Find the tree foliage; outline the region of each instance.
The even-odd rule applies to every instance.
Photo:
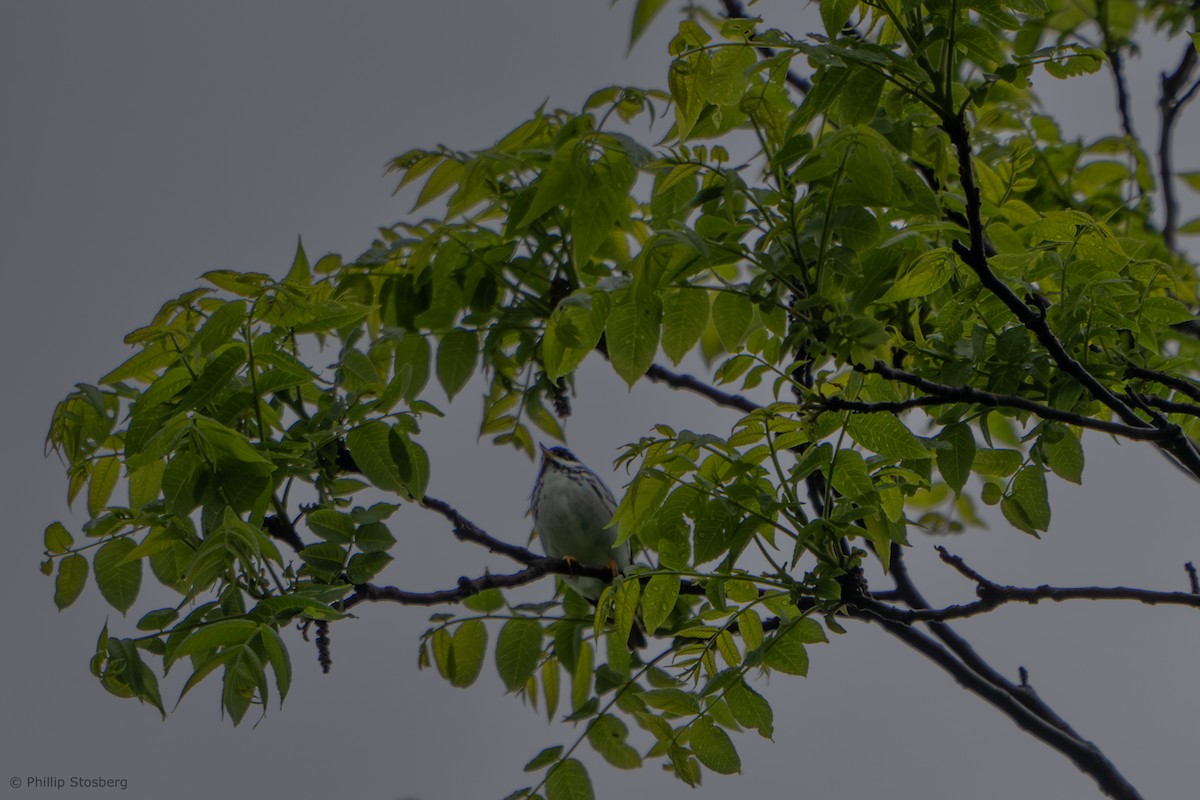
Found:
[[[1146,442],[1200,478],[1200,457],[1190,439],[1199,413],[1195,269],[1176,249],[1169,131],[1153,161],[1125,117],[1122,133],[1072,141],[1037,103],[1031,80],[1119,69],[1142,22],[1173,36],[1195,22],[1189,6],[1102,0],[1096,6],[1047,0],[821,2],[823,33],[797,38],[724,3],[725,19],[693,9],[671,41],[667,92],[615,86],[595,91],[578,112],[542,109],[485,150],[411,149],[389,166],[435,215],[387,227],[360,257],[309,259],[301,246],[284,277],[215,270],[125,338],[134,354],[94,384],[80,384],[55,410],[48,441],[68,466],[68,500],[87,504],[81,544],[60,522],[46,528],[44,572],[55,577],[54,603],[69,607],[92,575],[108,604],[129,613],[147,575],[180,595],[178,605],[145,611],[121,637],[103,630],[90,668],[107,690],[164,708],[156,676],[187,659],[184,691],[219,675],[222,707],[234,722],[289,690],[292,658],[279,630],[297,620],[326,630],[359,602],[463,603],[465,612],[435,614],[420,659],[455,686],[470,686],[490,657],[506,688],[579,729],[528,763],[535,783],[513,797],[591,798],[591,778],[574,753],[585,742],[613,766],[627,770],[658,759],[687,784],[742,768],[731,730],[773,735],[773,710],[753,684],[764,671],[805,676],[811,647],[825,645],[847,617],[878,623],[960,677],[960,681],[1085,769],[1112,796],[1138,796],[1093,746],[1004,680],[970,664],[944,632],[944,620],[970,614],[928,608],[902,568],[912,538],[979,525],[978,504],[997,505],[1012,527],[1037,537],[1051,526],[1048,480],[1082,481],[1085,430]],[[480,433],[533,456],[535,436],[562,439],[574,372],[586,358],[607,358],[621,382],[650,380],[700,393],[734,413],[728,430],[695,433],[662,423],[619,453],[632,474],[615,519],[644,555],[591,607],[572,593],[540,606],[510,602],[501,590],[572,569],[611,580],[600,566],[571,566],[498,540],[425,491],[433,467],[419,424],[479,374],[486,383]],[[523,567],[424,595],[376,584],[399,548],[387,520],[403,504],[419,504],[447,518],[460,540],[486,546]],[[945,557],[980,587],[978,614],[1006,601],[1033,601]],[[1169,108],[1185,103],[1196,54],[1187,48],[1170,89]],[[664,368],[698,353],[713,367],[709,384]],[[877,597],[862,572],[870,560],[892,572],[897,590]],[[644,658],[624,644],[635,619],[656,639]],[[632,16],[635,41],[664,3],[639,0]],[[1196,605],[1196,595],[1146,592],[1129,598]],[[1167,210],[1166,225],[1153,215],[1159,190]],[[652,121],[658,143],[640,141]]]

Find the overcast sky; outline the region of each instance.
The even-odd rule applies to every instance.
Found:
[[[387,158],[416,146],[485,147],[544,103],[575,109],[593,89],[612,84],[664,86],[666,39],[677,18],[667,11],[629,58],[625,54],[631,5],[591,0],[292,3],[17,2],[0,2],[0,104],[6,116],[0,153],[0,219],[5,257],[0,339],[9,380],[1,402],[9,431],[2,475],[8,546],[0,571],[7,609],[0,782],[33,776],[126,778],[129,797],[279,796],[448,799],[500,797],[529,781],[520,766],[544,746],[571,740],[578,731],[534,713],[504,693],[490,661],[474,688],[453,690],[433,671],[416,671],[417,642],[428,612],[381,604],[332,627],[334,671],[321,676],[312,647],[288,630],[296,676],[288,703],[236,729],[219,717],[214,680],[194,691],[164,723],[150,708],[106,694],[86,668],[104,620],[120,636],[161,596],[150,587],[127,619],[104,604],[93,585],[63,614],[52,606],[52,581],[38,574],[42,528],[54,519],[80,523],[65,507],[65,478],[57,459],[42,459],[43,439],[53,405],[78,381],[92,382],[130,354],[121,337],[212,268],[285,273],[299,235],[313,258],[331,250],[352,257],[367,247],[376,227],[405,217],[409,204],[380,173]],[[598,796],[720,797],[746,795],[927,798],[1095,797],[1092,781],[877,627],[848,623],[848,634],[813,650],[809,680],[778,676],[758,683],[776,708],[776,743],[738,735],[745,775],[728,778],[707,774],[702,789],[690,791],[656,766],[624,774],[586,752]],[[1147,798],[1194,795],[1197,617],[1185,609],[1078,603],[1008,608],[958,626],[994,665],[1012,678],[1023,664],[1043,697],[1106,753]],[[999,524],[942,542],[997,581],[1021,584],[1122,584],[1174,590],[1187,588],[1183,562],[1200,558],[1192,508],[1197,488],[1145,445],[1114,446],[1089,435],[1085,489],[1053,482],[1054,524],[1041,542]],[[522,543],[530,530],[524,511],[536,467],[521,455],[475,441],[480,391],[469,388],[453,403],[449,422],[428,425],[422,440],[434,459],[431,492],[500,537]],[[599,469],[660,418],[680,427],[726,433],[734,416],[654,385],[629,392],[603,363],[588,363],[582,371],[568,437],[575,452]],[[408,507],[393,518],[397,561],[380,579],[415,591],[451,587],[460,575],[510,567],[454,540],[440,518]],[[1054,89],[1053,109],[1089,135],[1115,128],[1108,82],[1102,77]],[[972,588],[932,558],[929,538],[916,535],[911,567],[934,601],[969,601]],[[818,27],[785,2],[756,5],[771,24],[799,33]],[[1157,63],[1134,63],[1133,84],[1153,90]],[[1153,132],[1151,97],[1135,106],[1142,133]],[[171,674],[162,688],[170,706],[185,675]],[[1183,153],[1180,168],[1197,167],[1193,151]]]

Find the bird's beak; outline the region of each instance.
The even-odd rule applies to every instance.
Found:
[[[545,445],[539,442],[539,447],[544,458],[549,458],[549,448],[545,447]]]

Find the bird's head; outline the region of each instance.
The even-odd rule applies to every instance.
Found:
[[[543,457],[543,469],[552,465],[558,467],[583,467],[584,465],[567,448],[559,446],[548,448],[543,445],[540,445]]]

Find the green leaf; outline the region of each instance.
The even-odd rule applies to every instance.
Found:
[[[126,556],[137,546],[131,538],[122,538],[109,541],[100,548],[94,557],[94,565],[96,582],[104,599],[123,614],[132,606],[139,592],[142,574],[142,565],[140,560],[127,560]]]
[[[740,678],[726,690],[725,699],[733,716],[740,725],[757,730],[761,736],[769,739],[773,737],[773,711],[769,703]]]
[[[885,77],[882,73],[866,68],[861,68],[851,73],[839,95],[838,102],[838,117],[841,124],[848,126],[869,123],[876,115],[885,81]],[[852,170],[848,176],[856,182],[860,183],[872,177],[856,174]],[[847,240],[847,246],[858,249],[856,245]],[[822,2],[822,12],[827,4]]]
[[[525,765],[524,771],[529,772],[536,771],[553,763],[558,760],[564,748],[560,745],[545,748]]]
[[[388,551],[394,546],[396,539],[385,523],[376,521],[362,524],[355,530],[354,543],[363,553],[380,553]]]
[[[350,515],[332,509],[320,508],[308,513],[305,517],[305,521],[312,532],[327,542],[338,544],[348,544],[353,541],[356,527],[354,520]]]
[[[149,612],[142,616],[136,624],[137,630],[148,631],[157,631],[162,630],[173,623],[179,616],[179,611],[175,608],[160,608]]]
[[[270,664],[274,673],[281,704],[285,698],[290,687],[292,671],[289,655],[286,646],[276,630],[268,625],[259,625],[260,637],[267,660]]]
[[[230,647],[244,644],[259,632],[260,623],[244,619],[223,619],[198,627],[172,650],[165,659],[165,663],[169,665],[186,656],[203,656],[220,647]]]
[[[491,613],[504,607],[505,601],[502,593],[497,589],[486,589],[463,601],[463,606],[471,610],[482,613]]]
[[[464,688],[473,684],[480,674],[486,650],[487,635],[486,628],[480,620],[469,620],[460,624],[451,638],[453,661],[449,682],[455,687]]]
[[[479,340],[477,332],[461,329],[455,329],[445,334],[439,343],[436,360],[436,373],[439,381],[448,397],[452,399],[468,382],[474,372],[479,352]]]
[[[108,373],[100,379],[100,383],[110,385],[130,379],[141,379],[145,382],[152,380],[156,373],[174,363],[181,357],[178,350],[160,345],[152,345],[145,348]]]
[[[629,45],[630,51],[656,16],[666,4],[668,0],[638,0],[633,15]]]
[[[740,758],[728,734],[723,730],[717,727],[710,717],[701,717],[691,726],[689,742],[691,749],[701,764],[719,774],[738,774],[741,770]]]
[[[395,493],[403,493],[413,476],[412,462],[404,439],[396,429],[379,420],[372,420],[352,430],[346,435],[346,442],[357,465],[367,479],[378,488]]]
[[[672,288],[663,293],[662,348],[674,364],[678,364],[694,347],[708,325],[710,309],[708,290],[696,288]]]
[[[615,588],[615,598],[613,614],[615,633],[621,642],[627,641],[633,628],[641,592],[641,585],[639,581],[632,579],[620,581]]]
[[[407,382],[403,394],[406,401],[411,402],[418,397],[428,382],[432,354],[430,344],[425,337],[411,333],[406,335],[395,345],[395,374],[402,377],[407,369]]]
[[[615,371],[630,387],[640,379],[650,367],[657,352],[661,325],[662,308],[659,298],[655,295],[643,296],[640,292],[628,291],[623,300],[614,305],[607,322],[606,335],[609,356]]]
[[[576,176],[577,191],[572,210],[571,221],[573,237],[573,260],[578,269],[585,267],[611,233],[622,212],[624,196],[620,187],[613,183],[614,176],[597,166],[581,169]]]
[[[647,583],[641,599],[642,616],[646,629],[647,634],[652,635],[667,619],[674,608],[679,594],[680,583],[677,576],[665,575],[653,575]]]
[[[936,438],[946,446],[936,451],[936,460],[939,471],[947,485],[957,493],[961,492],[969,477],[976,455],[976,444],[972,429],[967,424],[955,423],[946,427]]]
[[[832,471],[831,482],[834,489],[850,498],[861,498],[871,493],[875,488],[862,455],[854,450],[844,449],[837,452]]]
[[[897,279],[881,298],[881,302],[893,302],[927,296],[945,285],[954,274],[954,257],[950,248],[938,248],[925,253],[916,259],[905,274]]]
[[[763,662],[764,666],[786,673],[803,676],[807,675],[809,660],[804,644],[805,639],[809,638],[804,628],[796,622],[782,629],[766,642]]]
[[[44,546],[47,553],[54,554],[59,554],[64,553],[71,548],[74,542],[73,537],[61,522],[55,522],[46,527],[44,534]]]
[[[722,344],[727,351],[733,353],[737,352],[742,339],[745,335],[753,318],[753,307],[750,301],[744,294],[734,291],[717,292],[713,300],[711,312],[712,320]]]
[[[553,721],[557,710],[559,701],[560,677],[559,662],[558,658],[548,658],[542,663],[541,670],[543,691],[547,720]]]
[[[587,738],[591,746],[609,763],[621,769],[635,769],[642,766],[642,760],[638,752],[627,743],[628,729],[624,722],[611,714],[601,714],[592,721],[587,731]]]
[[[93,517],[99,516],[107,505],[120,474],[121,460],[116,456],[105,456],[95,461],[92,466],[90,474],[87,505],[89,514]]]
[[[344,570],[347,558],[347,553],[346,549],[338,545],[330,543],[318,543],[309,545],[300,552],[300,557],[315,575],[325,580],[330,581],[334,579]]]
[[[312,274],[308,259],[303,247],[302,239],[298,238],[296,252],[290,269],[284,279],[285,281],[307,285],[311,284],[311,280]]]
[[[577,709],[584,705],[590,697],[593,673],[594,651],[590,643],[585,641],[579,645],[577,656],[572,677],[572,710]]]
[[[548,377],[553,381],[571,372],[593,351],[602,334],[611,305],[608,295],[600,292],[588,293],[577,292],[564,299],[555,309],[546,326],[542,347],[542,355]]]
[[[524,688],[536,669],[542,653],[542,627],[536,620],[524,618],[514,618],[504,624],[497,639],[495,655],[498,672],[508,691],[512,692]]]
[[[393,560],[392,556],[383,552],[370,552],[368,553],[358,553],[352,556],[346,568],[347,579],[355,585],[369,582]]]
[[[1164,325],[1172,325],[1185,322],[1193,321],[1196,317],[1185,305],[1175,298],[1163,296],[1147,297],[1140,307],[1142,316],[1154,322]]]
[[[1010,494],[1001,502],[1001,509],[1005,516],[1014,526],[1023,531],[1035,535],[1039,531],[1047,531],[1051,516],[1045,474],[1039,467],[1028,466],[1021,469],[1013,480]]]
[[[885,413],[871,413],[851,415],[846,432],[861,445],[872,451],[888,458],[907,460],[917,460],[930,457],[929,451],[896,416]]]
[[[849,19],[850,15],[858,5],[858,0],[823,0],[820,4],[820,13],[827,36],[833,39],[837,39]]]
[[[674,716],[684,716],[698,714],[700,710],[700,704],[696,696],[690,692],[675,688],[661,688],[659,689],[652,689],[642,693],[639,697],[650,707]]]
[[[138,509],[157,500],[161,492],[162,486],[162,479],[165,469],[166,462],[161,459],[157,459],[131,470],[128,477],[128,488],[129,504],[132,509]],[[127,462],[129,453],[126,452]]]
[[[68,607],[79,597],[86,583],[88,572],[88,564],[86,558],[78,554],[72,554],[64,557],[60,560],[55,583],[54,602],[60,611]]]
[[[574,759],[568,759],[557,764],[550,769],[545,783],[547,796],[547,800],[594,800],[594,791],[586,769],[582,763]]]
[[[246,319],[247,302],[240,299],[227,302],[211,313],[208,319],[192,338],[184,352],[196,350],[206,357],[215,350],[231,341],[233,335],[242,326]]]
[[[204,489],[203,479],[207,471],[207,466],[203,458],[193,452],[184,450],[178,452],[165,466],[162,478],[162,490],[166,503],[166,510],[172,514],[188,514],[197,506]]]
[[[246,362],[247,354],[245,346],[237,342],[216,353],[179,401],[179,409],[203,408],[218,397]]]
[[[451,158],[445,158],[432,173],[424,185],[412,210],[420,208],[451,189],[461,178],[464,168],[464,164]]]
[[[1079,437],[1072,429],[1063,428],[1060,436],[1054,441],[1043,441],[1043,447],[1048,465],[1055,474],[1064,479],[1076,484],[1081,484],[1084,465],[1084,453]]]
[[[972,463],[972,469],[978,474],[991,477],[1006,477],[1012,475],[1020,468],[1024,458],[1019,451],[1008,449],[979,448]]]
[[[561,208],[568,196],[579,173],[578,165],[580,154],[578,138],[572,137],[560,145],[534,185],[534,193],[529,205],[520,219],[516,224],[516,228],[523,228],[539,218],[552,208]]]

